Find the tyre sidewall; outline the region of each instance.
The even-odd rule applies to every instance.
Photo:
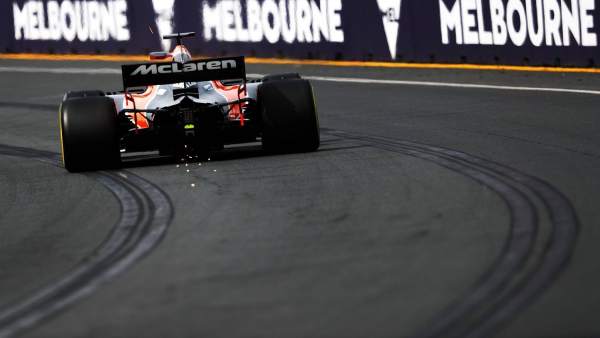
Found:
[[[113,100],[106,97],[83,97],[68,99],[62,103],[60,115],[62,148],[63,152],[63,159],[66,169],[73,172],[116,168],[120,166],[120,157],[117,115]]]

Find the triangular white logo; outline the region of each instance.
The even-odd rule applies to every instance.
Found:
[[[159,31],[158,34],[160,37],[163,48],[165,51],[169,51],[172,46],[172,40],[163,40],[162,37],[163,35],[172,34],[173,28],[174,4],[175,0],[152,0],[153,6],[155,13],[155,17],[156,25]]]
[[[402,0],[377,0],[378,5],[383,17],[383,24],[391,57],[392,59],[396,59],[397,47],[397,42],[399,31],[399,23],[401,11],[401,4]]]

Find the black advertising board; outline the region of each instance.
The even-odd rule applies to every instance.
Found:
[[[160,35],[178,31],[197,31],[197,37],[186,41],[187,47],[196,55],[211,56],[241,55],[263,57],[421,62],[535,65],[596,66],[600,60],[598,46],[600,35],[600,5],[597,0],[372,0],[368,1],[336,0],[101,0],[94,1],[64,0],[25,1],[2,2],[0,28],[4,28],[0,41],[0,52],[123,54],[139,54],[172,48],[171,41],[161,41]]]

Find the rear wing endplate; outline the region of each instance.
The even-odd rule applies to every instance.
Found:
[[[224,80],[239,79],[246,80],[245,60],[243,56],[238,57],[233,57],[197,60],[193,60],[185,63],[171,62],[147,63],[139,64],[123,65],[122,70],[123,84],[125,91],[129,88],[185,82],[193,82],[217,80]]]

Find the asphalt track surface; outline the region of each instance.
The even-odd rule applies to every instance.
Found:
[[[67,174],[58,161],[57,107],[64,92],[73,89],[119,89],[120,79],[116,74],[69,73],[63,69],[119,69],[116,63],[0,61],[0,320],[0,337],[575,337],[600,337],[600,233],[599,228],[600,108],[600,79],[594,75],[464,71],[439,71],[249,65],[249,72],[261,74],[295,71],[313,77],[321,125],[322,147],[317,153],[268,156],[252,145],[229,149],[206,162],[179,165],[143,158],[129,160],[124,170],[86,174]],[[528,91],[470,86],[428,86],[425,82],[586,90],[590,93]],[[403,81],[395,84],[366,81],[332,82],[332,77]]]

